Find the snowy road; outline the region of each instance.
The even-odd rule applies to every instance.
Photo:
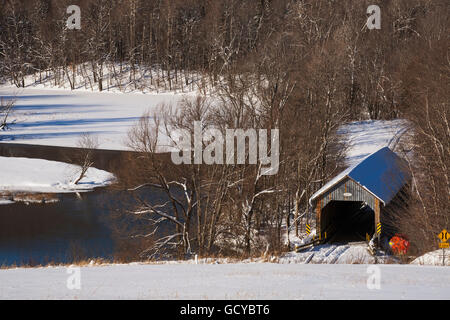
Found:
[[[407,132],[408,124],[404,119],[397,119],[395,120],[378,120],[358,121],[349,123],[341,127],[338,132],[345,135],[348,146],[346,153],[346,160],[348,167],[360,161],[367,156],[383,147],[389,146],[392,149],[397,144],[404,133]]]
[[[80,268],[81,289],[68,290],[67,283],[77,273],[67,274],[67,268],[62,267],[31,269],[22,269],[0,270],[0,299],[449,299],[450,273],[447,267],[437,267],[402,265],[378,265],[380,272],[380,289],[368,289],[367,280],[372,275],[367,272],[369,265],[316,265],[252,263],[250,264],[210,264],[206,265],[184,264],[96,266]]]
[[[317,245],[298,252],[289,252],[280,257],[280,263],[314,263],[319,264],[323,263],[328,264],[368,264],[375,263],[374,257],[369,253],[367,244],[364,242],[360,243],[338,243]]]

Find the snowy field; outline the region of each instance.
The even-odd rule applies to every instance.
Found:
[[[0,299],[199,299],[203,300],[216,299],[449,299],[450,275],[448,268],[404,265],[379,265],[380,285],[379,289],[368,289],[367,282],[372,273],[368,273],[368,265],[308,265],[294,264],[288,265],[265,263],[251,263],[249,264],[212,264],[206,265],[184,264],[91,266],[81,268],[79,273],[81,289],[68,289],[67,284],[77,284],[71,277],[77,273],[69,274],[66,267],[54,267],[34,269],[13,269],[0,271]]]
[[[183,94],[167,93],[126,93],[92,92],[81,90],[72,91],[65,89],[40,89],[32,88],[18,89],[14,87],[1,86],[0,91],[0,97],[7,99],[16,98],[16,106],[12,118],[18,121],[8,130],[0,133],[0,141],[4,142],[71,147],[77,147],[81,134],[86,133],[98,137],[99,149],[127,150],[127,134],[130,129],[146,111],[157,111],[157,107],[162,103],[174,105],[184,97],[191,96],[196,93]],[[401,120],[392,121],[369,121],[353,122],[341,128],[339,132],[347,137],[350,147],[347,153],[349,165],[359,160],[385,146],[390,146],[394,143],[397,136],[404,131],[405,121]]]
[[[12,118],[17,122],[6,131],[0,131],[0,141],[5,142],[68,147],[77,147],[81,135],[85,133],[98,137],[99,149],[122,150],[127,150],[127,134],[130,128],[135,125],[142,115],[149,110],[152,115],[161,103],[175,104],[182,99],[184,95],[169,93],[150,94],[134,93],[130,94],[118,93],[77,91],[50,89],[20,89],[2,86],[0,90],[0,97],[7,99],[16,99],[16,105]]]
[[[58,193],[74,192],[89,191],[98,187],[104,187],[112,183],[114,179],[113,175],[105,171],[94,168],[89,168],[84,178],[76,185],[74,183],[80,175],[81,171],[81,167],[60,162],[50,161],[38,159],[18,158],[0,157],[0,188],[0,194],[5,191],[12,192],[23,192]],[[9,204],[5,200],[3,204]],[[7,170],[2,169],[7,167]]]

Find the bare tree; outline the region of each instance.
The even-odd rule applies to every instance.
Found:
[[[150,233],[140,236],[147,237],[154,235],[160,226],[165,223],[169,223],[176,230],[168,235],[165,235],[155,240],[151,247],[142,252],[141,255],[150,258],[161,257],[174,252],[184,255],[191,253],[191,227],[190,223],[196,206],[195,197],[192,189],[188,189],[187,179],[169,180],[168,176],[163,168],[166,165],[159,160],[156,151],[160,127],[160,121],[157,117],[153,117],[154,121],[152,123],[150,114],[146,113],[141,118],[138,124],[129,132],[129,146],[141,155],[135,161],[140,178],[131,180],[132,184],[142,181],[139,185],[129,188],[129,191],[135,192],[140,191],[147,188],[161,191],[164,195],[164,199],[156,203],[152,203],[146,200],[137,193],[136,198],[140,204],[138,208],[130,213],[142,218],[149,222],[152,229]]]
[[[2,97],[1,96],[0,103],[0,130],[5,130],[9,129],[9,126],[15,122],[15,120],[11,121],[10,117],[13,111],[16,101],[15,99],[6,100]]]
[[[78,146],[80,150],[77,157],[76,162],[80,167],[80,173],[78,177],[74,182],[75,185],[79,184],[81,180],[85,177],[88,170],[94,165],[93,156],[93,152],[97,149],[99,144],[96,136],[93,136],[87,133],[83,133],[78,142]]]

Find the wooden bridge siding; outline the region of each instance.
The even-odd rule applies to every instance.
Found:
[[[322,233],[321,226],[321,219],[322,209],[330,202],[334,200],[339,201],[356,201],[365,202],[375,213],[375,228],[380,219],[380,204],[379,200],[366,190],[350,178],[346,178],[328,190],[323,194],[317,198],[316,203],[316,212],[317,222],[316,227],[318,236]],[[350,193],[353,195],[349,197],[344,197],[344,193]]]
[[[377,224],[381,222],[380,215],[381,210],[380,207],[380,203],[379,199],[375,198],[375,210],[374,208],[375,216],[375,233],[377,233]],[[378,234],[378,242],[380,242],[380,238],[381,234]]]
[[[322,208],[324,208],[327,204],[333,200],[342,201],[359,201],[364,202],[375,211],[375,199],[377,198],[367,191],[354,181],[351,179],[347,178],[342,181],[328,190],[316,200],[319,204],[319,199],[323,199],[320,202]],[[343,193],[350,193],[353,195],[350,197],[345,197]]]

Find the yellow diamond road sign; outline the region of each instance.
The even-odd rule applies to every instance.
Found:
[[[442,242],[447,242],[449,240],[450,236],[446,229],[444,229],[438,236]]]

